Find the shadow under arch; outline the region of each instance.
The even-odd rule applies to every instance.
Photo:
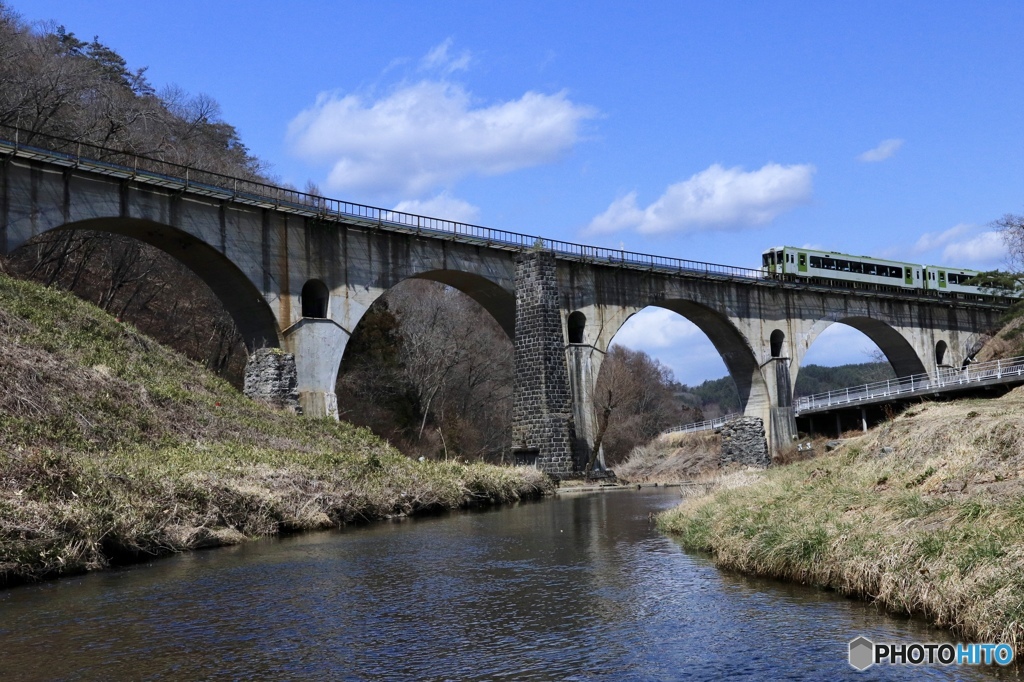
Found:
[[[654,303],[649,306],[663,308],[678,314],[690,321],[703,332],[719,354],[736,386],[739,395],[741,410],[746,413],[753,409],[767,409],[770,405],[770,394],[753,350],[743,335],[725,316],[711,308],[692,301],[678,299]]]
[[[515,293],[507,290],[498,284],[479,274],[447,270],[431,270],[413,275],[408,279],[420,279],[432,281],[447,285],[465,294],[482,306],[497,322],[511,340],[515,338],[515,312],[516,300]]]
[[[875,319],[857,316],[833,320],[820,320],[813,325],[807,339],[807,351],[822,332],[834,324],[841,323],[860,331],[872,341],[886,357],[897,377],[902,377],[927,373],[927,369],[909,341],[895,329],[885,322]],[[796,368],[796,373],[792,378],[794,387],[802,362],[802,357],[801,362]]]
[[[136,218],[104,217],[63,224],[41,233],[35,237],[55,232],[86,230],[123,235],[151,245],[179,261],[209,286],[232,318],[248,349],[263,347],[278,347],[280,343],[277,320],[263,295],[237,265],[210,245],[183,231],[168,225]]]

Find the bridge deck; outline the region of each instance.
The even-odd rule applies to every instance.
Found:
[[[305,216],[317,220],[357,225],[369,229],[420,235],[516,252],[539,248],[553,252],[558,259],[614,267],[642,270],[686,278],[727,281],[743,284],[835,293],[852,293],[866,297],[915,301],[930,301],[973,307],[1002,309],[1016,301],[999,297],[941,296],[935,291],[894,290],[890,291],[868,289],[856,286],[827,286],[775,279],[765,275],[761,270],[654,255],[580,244],[402,212],[328,198],[243,178],[234,177],[79,142],[35,134],[33,140],[47,141],[60,151],[19,142],[24,131],[1,125],[13,139],[0,139],[0,156],[23,158],[191,194]]]

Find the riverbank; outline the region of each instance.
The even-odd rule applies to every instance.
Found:
[[[686,548],[710,552],[719,567],[822,586],[867,599],[894,611],[923,616],[939,626],[951,628],[963,641],[1008,642],[1021,657],[1024,647],[1024,389],[1019,388],[1000,399],[922,404],[862,436],[847,440],[838,450],[808,460],[764,471],[726,475],[711,493],[686,499],[681,506],[658,517],[659,528],[677,537]]]
[[[206,370],[74,296],[0,275],[0,585],[69,574],[178,551],[241,542],[248,538],[536,497],[551,491],[551,482],[536,469],[410,460],[368,431],[331,420],[301,418],[256,404]]]

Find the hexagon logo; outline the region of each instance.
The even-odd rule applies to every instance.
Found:
[[[849,664],[859,671],[863,671],[873,664],[874,645],[872,641],[863,636],[860,636],[849,642]]]

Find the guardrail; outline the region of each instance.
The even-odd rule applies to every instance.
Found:
[[[849,405],[921,392],[938,392],[956,390],[961,387],[984,382],[997,383],[1015,381],[1024,381],[1024,356],[968,365],[961,369],[941,367],[935,377],[924,373],[801,397],[796,400],[794,407],[797,414],[810,410],[816,410],[843,405]]]
[[[731,413],[717,418],[675,427],[662,432],[662,435],[673,433],[690,433],[719,428],[732,419],[742,416],[738,413]]]
[[[580,244],[408,213],[339,200],[268,184],[256,179],[232,176],[127,151],[114,150],[84,142],[24,131],[10,126],[0,125],[10,139],[0,139],[0,149],[20,157],[48,161],[57,165],[78,168],[164,187],[323,219],[352,221],[380,229],[420,234],[518,251],[539,248],[553,252],[561,259],[670,273],[688,274],[722,279],[755,281],[767,279],[762,270],[696,261]]]

